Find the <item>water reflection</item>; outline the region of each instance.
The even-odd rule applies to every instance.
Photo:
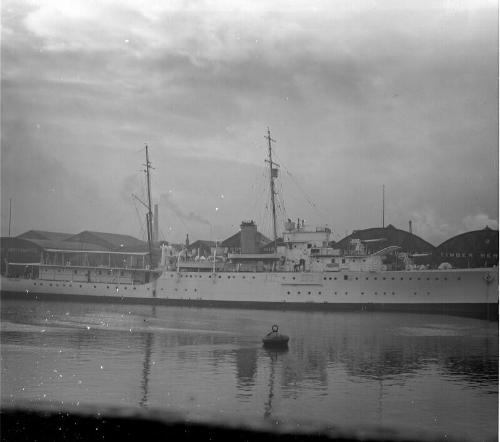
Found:
[[[345,313],[337,314],[159,307],[43,302],[5,301],[1,309],[2,401],[10,403],[19,399],[128,405],[134,403],[141,407],[171,407],[259,416],[271,419],[311,417],[325,423],[375,423],[389,425],[413,425],[472,434],[472,438],[495,434],[498,417],[498,324],[465,318],[426,315]],[[276,321],[290,338],[289,351],[263,350],[261,339],[264,332]]]
[[[272,418],[272,403],[274,395],[275,371],[279,356],[287,353],[289,349],[265,349],[265,351],[270,360],[270,369],[269,380],[268,385],[269,389],[267,401],[264,408],[264,418]]]

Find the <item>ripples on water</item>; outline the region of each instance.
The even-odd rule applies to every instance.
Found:
[[[430,315],[360,312],[288,312],[253,310],[138,306],[22,301],[3,301],[1,310],[2,404],[12,404],[21,401],[69,404],[118,405],[212,413],[260,418],[309,420],[323,424],[374,425],[431,431],[473,439],[496,438],[498,417],[498,323],[465,318]],[[289,350],[283,353],[262,349],[261,338],[277,322],[282,332],[290,336]]]

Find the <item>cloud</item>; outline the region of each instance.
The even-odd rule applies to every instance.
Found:
[[[474,215],[467,215],[462,221],[463,225],[465,226],[467,230],[479,230],[488,227],[492,229],[498,230],[498,219],[491,219],[488,215],[483,213],[481,213]]]
[[[19,148],[9,150],[9,173],[2,175],[2,188],[14,189],[26,171],[22,161],[58,161],[62,180],[71,179],[74,170],[80,185],[67,185],[75,194],[65,202],[71,214],[83,213],[91,203],[81,199],[80,188],[90,189],[108,202],[110,213],[127,214],[127,199],[143,161],[141,149],[148,142],[156,169],[154,191],[176,187],[176,200],[166,201],[178,210],[178,216],[191,220],[202,236],[205,218],[212,218],[217,195],[225,193],[224,207],[217,214],[217,225],[237,225],[243,218],[254,218],[255,204],[248,204],[257,167],[264,167],[266,127],[271,126],[277,157],[292,173],[339,231],[376,225],[380,218],[380,187],[386,184],[388,221],[404,228],[415,213],[415,226],[424,225],[429,239],[452,235],[465,227],[460,221],[468,214],[493,213],[498,209],[498,25],[496,4],[488,1],[418,2],[326,2],[203,1],[143,2],[127,0],[74,1],[19,1],[2,3],[2,154],[13,145],[26,147],[34,156],[24,155]],[[285,202],[291,216],[320,222],[309,206],[284,186]],[[33,204],[30,219],[51,221],[42,204]],[[137,228],[134,216],[123,216],[120,222],[133,233]],[[92,220],[106,230],[114,228],[108,217]],[[197,211],[180,210],[178,202]]]

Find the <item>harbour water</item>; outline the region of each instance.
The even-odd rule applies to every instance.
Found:
[[[4,300],[1,306],[1,400],[3,405],[30,404],[49,404],[53,406],[106,405],[214,414],[221,416],[292,421],[307,421],[323,425],[370,426],[431,432],[444,437],[458,437],[470,440],[496,440],[498,423],[498,323],[454,316],[364,312],[308,312],[202,308]],[[289,350],[284,352],[263,349],[261,339],[275,323],[280,325],[280,331],[290,336]]]

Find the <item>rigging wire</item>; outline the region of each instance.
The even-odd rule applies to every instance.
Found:
[[[313,200],[305,190],[299,183],[295,177],[284,165],[282,161],[276,153],[275,155],[279,161],[281,166],[285,171],[286,174],[297,188],[301,191],[307,202],[316,212],[319,216],[322,221],[327,225],[333,225],[328,222],[329,217],[321,210],[319,208]]]

